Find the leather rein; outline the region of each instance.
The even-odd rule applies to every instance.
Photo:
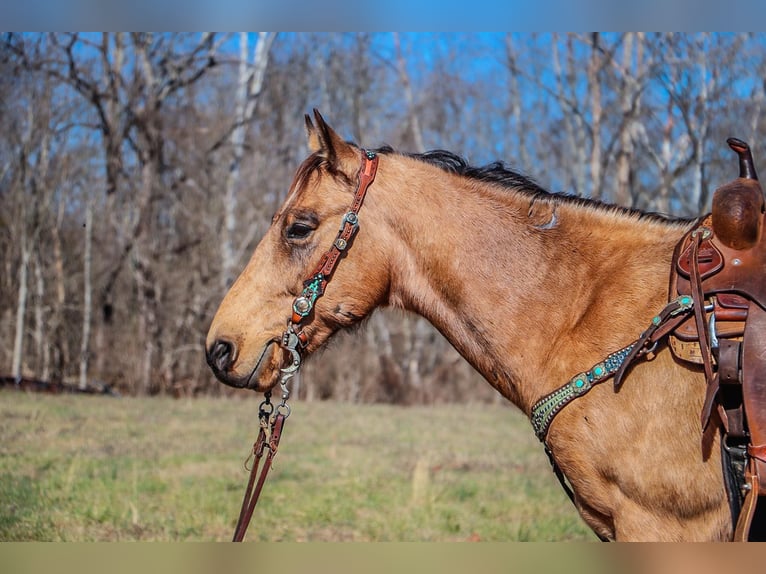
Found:
[[[324,254],[311,274],[304,280],[302,293],[293,301],[291,317],[281,338],[280,346],[290,354],[291,364],[281,369],[282,402],[276,406],[270,401],[271,391],[267,391],[259,409],[259,432],[250,455],[245,464],[252,458],[252,465],[239,516],[232,541],[239,542],[243,540],[267,476],[277,452],[285,422],[291,410],[286,401],[289,397],[288,383],[299,371],[302,361],[302,354],[308,343],[308,336],[304,328],[310,317],[317,299],[322,296],[338,265],[344,252],[348,249],[359,228],[359,213],[369,186],[373,183],[378,168],[378,156],[372,151],[362,150],[362,161],[358,174],[358,181],[352,204],[342,219],[338,233],[331,247]]]

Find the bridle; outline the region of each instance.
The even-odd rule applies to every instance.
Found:
[[[279,342],[281,347],[289,353],[291,361],[287,367],[281,368],[280,388],[282,392],[282,402],[275,407],[270,401],[271,391],[267,391],[259,409],[259,432],[248,460],[252,457],[253,461],[233,540],[238,543],[243,540],[268,473],[278,449],[285,422],[290,413],[290,408],[287,402],[289,395],[288,382],[299,372],[302,362],[302,354],[309,342],[305,327],[309,321],[316,302],[324,293],[344,253],[350,246],[359,228],[359,213],[369,186],[373,183],[378,168],[378,155],[374,152],[362,149],[362,160],[358,175],[358,181],[352,204],[341,220],[339,230],[331,247],[325,252],[315,268],[303,283],[302,293],[293,302],[291,316]],[[266,449],[267,453],[259,474],[259,466]]]
[[[340,261],[342,255],[350,245],[359,228],[358,213],[362,206],[367,190],[375,178],[378,162],[378,156],[372,151],[363,150],[362,162],[358,175],[357,187],[351,207],[343,216],[338,233],[331,247],[322,257],[313,271],[303,283],[304,288],[300,296],[295,299],[292,306],[292,315],[281,341],[282,347],[290,353],[292,360],[292,365],[282,369],[283,379],[287,376],[288,380],[299,370],[301,362],[301,351],[308,345],[308,337],[302,325],[312,313],[316,300],[324,294],[325,289]]]

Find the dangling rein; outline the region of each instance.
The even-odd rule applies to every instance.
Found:
[[[258,500],[279,445],[285,422],[290,413],[290,409],[286,402],[289,396],[287,383],[300,370],[302,353],[308,343],[308,337],[302,326],[311,313],[317,299],[322,296],[344,252],[350,245],[359,228],[358,214],[368,189],[374,180],[377,171],[378,157],[374,152],[362,150],[363,155],[353,202],[343,218],[337,235],[331,247],[322,257],[314,270],[305,281],[302,293],[293,301],[291,318],[281,340],[281,345],[290,355],[292,363],[281,370],[282,402],[275,407],[270,401],[271,392],[267,391],[259,409],[259,421],[260,429],[250,456],[253,460],[249,478],[233,538],[233,542],[241,542],[244,538]],[[265,450],[269,450],[258,473]]]

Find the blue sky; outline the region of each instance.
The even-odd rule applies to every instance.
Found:
[[[620,2],[613,0],[538,0],[534,2],[514,0],[419,0],[389,0],[363,3],[357,0],[326,0],[320,3],[309,0],[220,0],[213,2],[202,0],[134,0],[130,2],[111,0],[5,0],[0,7],[0,20],[6,30],[194,30],[231,30],[352,31],[504,31],[606,31],[702,31],[725,30],[754,31],[766,29],[766,3],[761,0],[738,0],[734,2],[707,0],[644,0],[640,2]]]

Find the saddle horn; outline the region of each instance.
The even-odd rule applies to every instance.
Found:
[[[733,249],[740,250],[751,248],[759,241],[764,208],[764,199],[763,192],[758,180],[750,147],[747,143],[736,138],[727,138],[727,145],[737,153],[739,161],[739,177],[733,181],[720,187],[715,191],[712,202],[712,224],[714,233],[723,244]]]
[[[731,137],[726,140],[729,147],[737,153],[739,158],[739,166],[740,170],[739,177],[746,179],[758,180],[750,147],[746,142],[737,138]]]

